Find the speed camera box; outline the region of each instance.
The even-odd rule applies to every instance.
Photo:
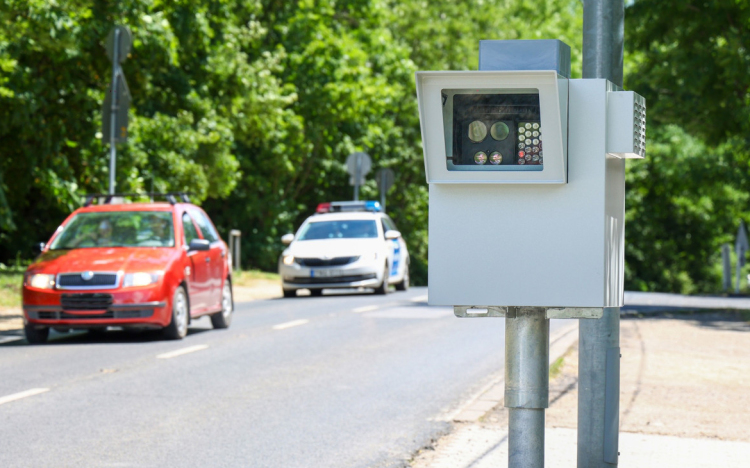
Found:
[[[608,97],[618,90],[606,80],[567,80],[554,71],[524,72],[417,72],[417,86],[427,179],[429,186],[429,303],[435,305],[573,307],[613,307],[622,306],[624,261],[624,159],[608,152]]]

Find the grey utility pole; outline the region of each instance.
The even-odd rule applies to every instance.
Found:
[[[117,100],[116,95],[111,99],[110,114],[110,163],[109,186],[109,194],[115,194],[115,188],[116,154],[116,130]],[[121,32],[117,27],[114,31],[114,41],[112,65],[112,89],[117,90],[117,84],[119,61],[119,40]]]
[[[618,462],[619,417],[620,309],[614,308],[604,308],[602,319],[579,321],[579,373],[577,463],[578,468],[616,467]],[[623,82],[624,10],[624,0],[584,0],[583,49],[583,78],[606,78],[622,88]]]
[[[107,54],[112,63],[112,81],[104,100],[102,112],[102,130],[103,143],[110,143],[110,159],[109,194],[114,194],[116,186],[115,178],[116,170],[116,143],[127,141],[128,111],[130,103],[130,96],[121,65],[129,54],[131,45],[131,38],[129,30],[123,26],[116,26],[109,34],[106,45]]]

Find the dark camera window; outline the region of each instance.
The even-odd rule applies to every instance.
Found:
[[[446,99],[452,99],[453,108],[452,119],[452,142],[447,163],[449,170],[543,170],[543,150],[539,95],[531,93],[521,94],[463,94],[445,95]]]

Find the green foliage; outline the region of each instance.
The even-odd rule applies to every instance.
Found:
[[[720,248],[722,243],[733,243],[738,221],[743,216],[750,197],[747,192],[730,183],[725,177],[736,163],[729,144],[719,148],[710,149],[700,140],[676,125],[654,126],[649,132],[648,154],[646,160],[629,162],[627,175],[626,224],[626,283],[629,289],[649,291],[660,290],[686,293],[718,291],[721,281],[721,270],[714,267],[720,262]]]
[[[686,292],[718,292],[721,287],[721,243],[733,244],[740,219],[748,219],[750,148],[746,135],[750,127],[748,59],[750,36],[747,26],[750,16],[750,3],[733,0],[709,0],[698,2],[686,2],[678,0],[636,0],[626,11],[626,87],[645,95],[648,105],[647,159],[628,163],[627,202],[626,289]]]

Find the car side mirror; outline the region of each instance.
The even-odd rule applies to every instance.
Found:
[[[46,246],[47,245],[43,242],[39,242],[34,245],[34,251],[37,253],[42,253],[44,250]]]
[[[400,231],[394,230],[387,230],[385,233],[385,238],[388,240],[394,240],[398,239],[402,236],[401,235]]]
[[[188,251],[206,251],[210,250],[210,242],[205,239],[193,239],[189,244]]]
[[[290,245],[294,239],[294,234],[289,233],[284,235],[281,238],[281,242],[285,245]]]

